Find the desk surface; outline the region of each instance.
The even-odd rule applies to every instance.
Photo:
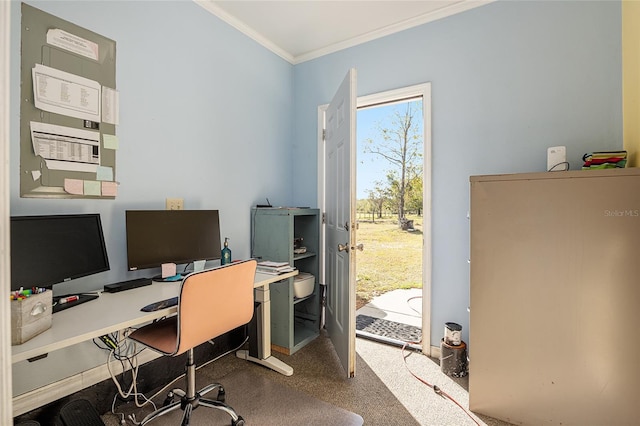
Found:
[[[141,312],[141,308],[153,302],[178,296],[181,282],[159,282],[152,285],[116,293],[102,293],[99,298],[59,312],[53,315],[53,323],[51,328],[21,345],[12,346],[12,363],[29,359],[69,346],[107,334],[143,324],[151,321],[177,312],[177,306],[166,308],[151,312]],[[296,275],[297,271],[280,275],[272,275],[257,272],[254,281],[254,288],[266,286],[270,284]]]

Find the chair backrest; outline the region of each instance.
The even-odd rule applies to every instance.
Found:
[[[252,319],[254,308],[254,281],[257,262],[253,260],[247,260],[204,271],[189,274],[182,283],[178,307],[178,345],[175,356],[218,336],[248,323]]]

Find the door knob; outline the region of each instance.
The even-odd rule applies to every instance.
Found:
[[[338,251],[340,252],[344,251],[349,252],[349,248],[347,244],[343,245],[344,244],[338,244]]]
[[[357,244],[354,248],[353,246],[352,249],[359,250],[359,251],[363,251],[364,246],[363,243],[359,243],[361,244]]]

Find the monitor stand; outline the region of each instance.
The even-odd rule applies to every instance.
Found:
[[[174,282],[183,280],[189,273],[203,271],[205,268],[206,260],[197,260],[192,262],[194,266],[193,271],[185,271],[182,273],[177,273],[176,275],[164,278],[160,275],[154,276],[151,281],[158,282]]]

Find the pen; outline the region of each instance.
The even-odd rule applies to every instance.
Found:
[[[79,299],[79,296],[75,295],[71,296],[69,296],[58,300],[59,305],[60,304],[63,304],[71,302],[76,301]]]

